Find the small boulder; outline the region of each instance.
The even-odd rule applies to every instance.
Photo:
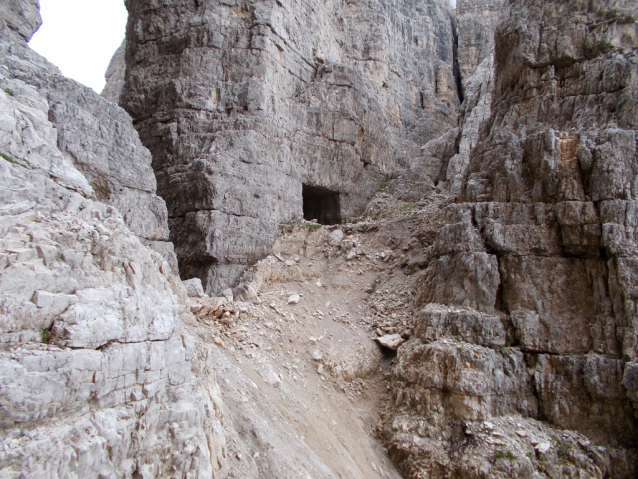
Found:
[[[193,278],[183,282],[187,290],[188,297],[195,297],[199,298],[206,297],[201,280],[198,278]]]
[[[288,304],[295,305],[293,304],[298,304],[300,300],[300,295],[296,294],[291,294],[288,298]]]
[[[389,349],[393,350],[397,350],[399,346],[400,346],[406,341],[398,334],[389,334],[376,338],[376,341],[381,345]]]
[[[551,447],[550,443],[546,442],[542,442],[535,446],[535,450],[540,453],[543,454],[547,452]]]
[[[330,233],[327,238],[328,243],[332,245],[336,245],[340,243],[343,239],[344,238],[344,234],[342,230],[340,229],[336,229]]]

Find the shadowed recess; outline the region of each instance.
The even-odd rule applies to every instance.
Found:
[[[316,220],[318,223],[326,225],[340,224],[341,220],[339,193],[321,187],[306,185],[304,184],[302,189],[303,205],[303,211],[304,219],[308,221]]]

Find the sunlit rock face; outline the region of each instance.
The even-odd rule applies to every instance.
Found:
[[[141,143],[129,116],[119,107],[60,74],[59,70],[34,52],[25,43],[39,24],[37,2],[3,2],[0,10],[0,443],[1,477],[163,477],[177,476],[212,477],[223,467],[223,442],[215,412],[220,410],[215,383],[210,381],[203,393],[190,370],[196,342],[180,326],[179,282],[169,263],[175,263],[169,238],[165,202],[155,194],[156,185],[149,152]],[[180,450],[179,458],[170,455]]]
[[[454,23],[446,0],[369,0],[212,2],[177,1],[160,4],[146,0],[130,0],[128,5],[127,79],[121,102],[133,117],[144,144],[152,151],[159,192],[169,207],[169,224],[183,277],[200,277],[207,291],[218,291],[233,284],[246,267],[267,253],[278,232],[278,224],[301,220],[304,212],[304,189],[336,197],[338,215],[329,213],[332,223],[360,216],[368,199],[395,168],[420,154],[420,146],[456,124],[459,87],[454,72]]]
[[[587,477],[632,477],[637,468],[636,377],[637,343],[636,290],[637,252],[635,235],[638,119],[638,7],[635,2],[611,1],[594,2],[521,0],[506,2],[496,34],[494,86],[490,118],[482,125],[461,181],[457,203],[447,208],[446,223],[435,246],[436,258],[425,272],[417,297],[416,336],[398,350],[392,408],[395,414],[388,428],[390,452],[408,477],[577,477],[585,470]],[[538,453],[516,430],[553,445],[553,452]],[[484,419],[503,433],[501,439],[471,439],[486,430]],[[600,458],[591,455],[590,441],[605,449]],[[547,424],[571,431],[559,434]],[[518,460],[507,460],[506,449]]]

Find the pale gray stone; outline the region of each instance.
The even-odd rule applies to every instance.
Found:
[[[388,429],[390,450],[396,450],[399,464],[412,475],[471,477],[478,473],[497,476],[497,462],[484,462],[474,448],[460,453],[449,422],[460,416],[465,422],[488,419],[495,424],[505,415],[541,418],[555,427],[575,430],[607,448],[606,473],[626,477],[633,475],[636,431],[633,365],[638,355],[635,297],[638,292],[635,228],[636,161],[638,46],[634,33],[624,41],[620,32],[635,31],[638,8],[635,3],[608,1],[594,3],[524,0],[504,3],[496,31],[493,77],[476,69],[476,81],[467,98],[474,98],[477,118],[460,125],[462,149],[448,162],[446,181],[458,204],[450,206],[431,252],[433,259],[422,277],[416,296],[415,337],[399,349],[392,397],[393,419]],[[472,50],[462,46],[463,35],[478,42],[478,33],[494,19],[479,12],[495,8],[497,2],[459,1],[459,16],[472,9],[476,13],[473,30],[459,33],[459,55],[464,47],[463,69],[478,65],[480,42]],[[585,457],[563,456],[573,472],[600,468]],[[510,474],[519,477],[553,477],[530,462]],[[521,369],[501,369],[499,355],[510,356]],[[486,361],[478,365],[468,358],[482,350]],[[552,463],[554,447],[542,454]],[[593,27],[607,21],[605,30]],[[463,379],[476,374],[472,382]]]
[[[396,350],[406,341],[398,334],[392,334],[390,335],[384,335],[376,338],[375,340],[382,346],[391,350]]]
[[[3,477],[18,477],[26,472],[32,477],[167,477],[172,474],[212,477],[225,467],[220,420],[221,404],[214,379],[208,378],[203,392],[192,370],[194,340],[179,325],[179,312],[185,308],[174,291],[181,293],[169,264],[141,241],[168,244],[167,216],[163,201],[155,195],[155,183],[148,151],[143,148],[126,112],[84,87],[61,76],[59,70],[30,50],[24,41],[34,28],[28,13],[38,2],[4,2],[0,8],[0,163],[0,325],[0,463]],[[165,449],[180,451],[180,462],[166,461]],[[18,12],[13,6],[24,8],[18,21],[8,15]],[[179,433],[171,426],[179,423]]]
[[[204,292],[202,284],[200,278],[193,278],[188,280],[182,281],[187,290],[189,297],[202,297],[206,296]]]
[[[370,198],[396,166],[420,154],[419,146],[455,125],[460,86],[454,67],[454,25],[447,0],[428,0],[421,5],[408,0],[349,2],[346,8],[340,0],[301,2],[292,1],[207,3],[205,8],[184,0],[151,8],[148,0],[127,1],[132,28],[127,43],[127,80],[120,100],[133,117],[145,145],[153,152],[159,191],[169,207],[171,235],[184,277],[200,277],[207,292],[217,293],[236,284],[246,267],[267,255],[278,233],[278,224],[302,220],[304,216],[304,193],[308,204],[327,194],[333,195],[324,208],[306,205],[307,220],[336,223],[360,216]],[[177,38],[188,38],[188,49]]]
[[[113,56],[105,73],[105,77],[106,83],[100,95],[106,99],[119,105],[120,96],[124,85],[126,66],[125,60],[126,40],[124,40]]]
[[[459,67],[464,85],[474,75],[477,68],[483,60],[491,55],[494,47],[494,32],[498,23],[499,17],[504,5],[502,0],[456,0],[456,13],[458,25],[458,57]]]
[[[39,10],[39,0],[4,0],[0,6],[0,21],[5,22],[9,29],[15,32],[24,40],[29,41],[34,33],[38,30],[42,22]]]

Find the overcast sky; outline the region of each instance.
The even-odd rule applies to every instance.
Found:
[[[29,43],[31,47],[61,69],[63,74],[88,86],[100,93],[105,85],[104,74],[112,56],[124,38],[127,15],[123,0],[40,0],[40,9],[43,20],[43,24]]]

